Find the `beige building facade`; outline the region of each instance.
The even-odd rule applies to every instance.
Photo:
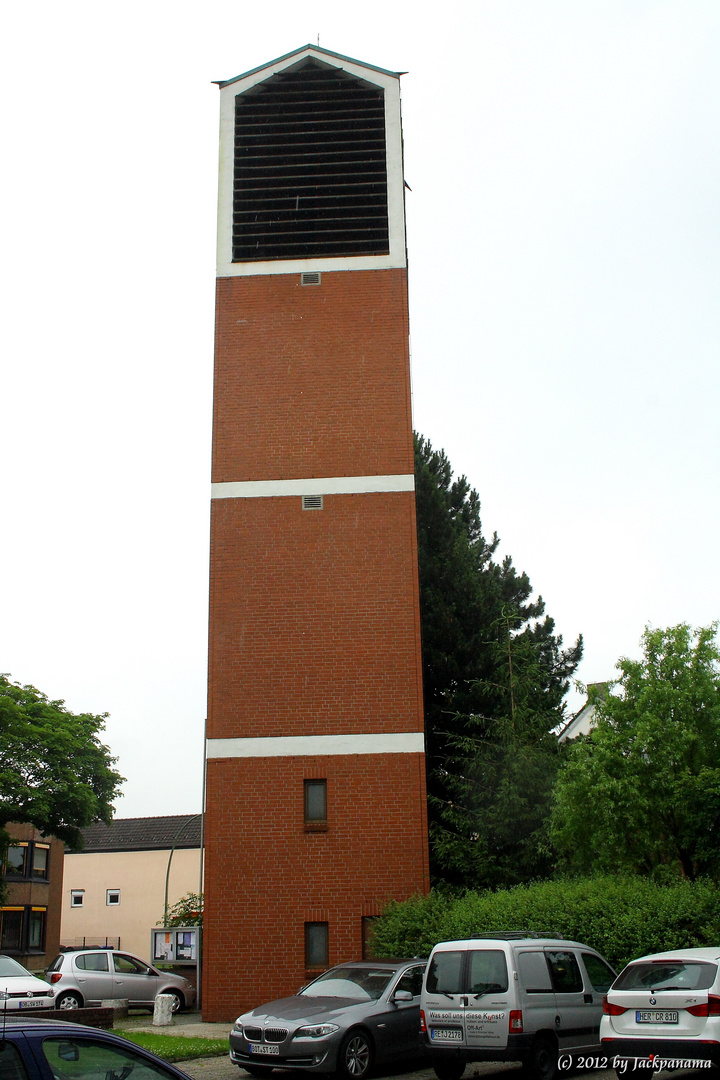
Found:
[[[84,850],[66,852],[65,857],[60,936],[61,947],[110,946],[131,952],[150,962],[151,928],[163,925],[166,896],[169,908],[187,894],[201,892],[201,815],[179,815],[174,817],[117,819],[110,826],[94,825],[84,831]]]

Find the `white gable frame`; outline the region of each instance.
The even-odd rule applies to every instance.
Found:
[[[407,265],[406,254],[403,166],[399,74],[377,68],[312,45],[308,45],[268,64],[220,84],[221,96],[217,256],[217,277],[297,273],[312,271],[353,270],[403,268]],[[385,107],[389,241],[390,253],[385,255],[236,262],[232,262],[235,97],[278,73],[296,65],[309,56],[326,66],[341,69],[354,77],[383,88]]]

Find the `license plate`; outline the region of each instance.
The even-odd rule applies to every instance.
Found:
[[[250,1052],[254,1054],[269,1055],[279,1055],[279,1047],[275,1045],[259,1044],[250,1044]]]
[[[431,1029],[431,1040],[462,1041],[462,1031],[459,1029]]]
[[[19,1009],[28,1008],[46,1008],[48,1007],[43,1000],[19,1000]]]
[[[678,1024],[678,1011],[674,1010],[636,1010],[636,1023],[669,1024]]]

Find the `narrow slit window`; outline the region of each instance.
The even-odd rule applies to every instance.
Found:
[[[326,969],[329,965],[329,924],[325,922],[305,922],[305,965],[308,970]]]
[[[304,780],[304,817],[306,824],[327,823],[327,781],[323,779],[316,780]]]
[[[378,916],[366,916],[362,918],[361,930],[362,936],[362,959],[367,960],[374,960],[378,959],[375,952],[374,946],[373,933],[374,927],[377,921]]]

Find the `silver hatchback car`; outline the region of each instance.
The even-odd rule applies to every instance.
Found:
[[[106,949],[84,949],[60,953],[47,970],[46,978],[55,990],[55,1009],[73,1010],[87,1006],[97,1006],[102,1000],[117,999],[128,999],[130,1006],[153,1008],[155,998],[159,993],[173,996],[173,1012],[189,1007],[195,1002],[196,991],[192,984],[182,976],[160,971],[132,954]]]

